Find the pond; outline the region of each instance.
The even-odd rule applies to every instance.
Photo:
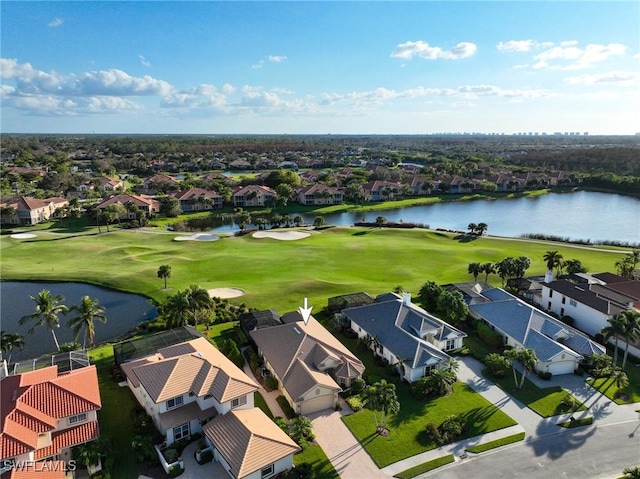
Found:
[[[112,339],[129,331],[139,323],[156,317],[157,312],[154,306],[144,296],[119,292],[82,283],[18,282],[2,282],[0,284],[0,313],[2,320],[2,330],[7,333],[20,333],[24,338],[26,347],[22,350],[13,350],[11,357],[11,361],[35,358],[43,354],[55,352],[55,345],[52,334],[45,326],[37,327],[32,335],[27,332],[33,323],[19,324],[19,318],[35,312],[35,304],[30,298],[44,289],[48,290],[54,295],[62,295],[64,299],[63,304],[69,307],[80,304],[84,295],[97,300],[104,309],[107,323],[95,322],[95,343]],[[72,315],[60,315],[60,327],[54,330],[60,344],[73,341],[73,334],[71,329],[67,327],[67,322]],[[82,333],[77,342],[83,343]]]
[[[331,214],[323,215],[327,224],[342,226],[351,225],[358,221],[375,222],[376,216],[384,216],[388,221],[422,223],[433,229],[440,228],[456,230],[466,230],[468,224],[484,222],[489,225],[487,233],[492,235],[512,237],[535,233],[557,236],[573,240],[610,241],[640,243],[640,199],[623,195],[584,191],[570,193],[553,193],[530,198],[477,200],[470,201],[450,202],[385,210]],[[218,231],[238,229],[232,223],[213,229]],[[313,224],[314,216],[301,214],[305,221]],[[290,213],[293,218],[297,213]]]

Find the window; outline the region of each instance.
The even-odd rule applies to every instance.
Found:
[[[552,298],[553,296],[553,290],[550,290],[549,293],[549,298]]]
[[[455,340],[447,340],[445,344],[445,351],[449,351],[455,349]]]
[[[261,477],[263,478],[267,478],[274,474],[274,465],[272,464],[266,467],[261,470]]]
[[[87,419],[87,415],[86,413],[83,413],[72,416],[69,417],[68,422],[70,425],[85,421]]]
[[[173,430],[174,442],[184,438],[190,435],[189,423],[186,423],[180,426],[176,427],[173,428]]]
[[[573,307],[577,307],[577,302],[575,300],[571,299],[570,298],[569,304]]]
[[[175,408],[180,406],[183,404],[183,400],[182,396],[178,396],[178,397],[166,401],[166,406],[167,410]]]
[[[551,308],[551,302],[548,302],[548,306],[547,309],[550,310]]]
[[[247,399],[246,396],[241,396],[241,397],[234,399],[231,402],[231,407],[234,408],[244,405],[247,403]]]
[[[432,371],[435,367],[433,366],[426,366],[424,375],[426,376],[430,375]]]
[[[566,298],[567,297],[563,296],[561,302],[563,304],[567,303],[566,302]]]
[[[564,308],[561,308],[560,311],[560,315],[563,316],[564,316]]]

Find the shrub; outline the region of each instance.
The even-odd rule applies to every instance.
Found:
[[[177,477],[182,474],[184,470],[181,466],[177,465],[176,465],[169,467],[169,477],[173,478]]]
[[[285,415],[288,419],[292,419],[296,417],[297,415],[287,400],[283,395],[279,395],[276,399],[277,401],[281,407]]]
[[[177,461],[179,456],[178,451],[174,448],[168,448],[163,451],[163,455],[167,463],[172,463]]]
[[[439,430],[438,429],[433,423],[428,423],[426,427],[426,431],[428,435],[436,444],[441,445],[443,444],[443,440]]]
[[[480,339],[487,345],[494,348],[498,348],[503,345],[503,340],[502,336],[494,332],[489,326],[482,322],[477,322],[477,333]]]
[[[429,395],[430,391],[430,386],[427,377],[421,377],[411,385],[411,389],[412,393],[416,398],[420,399],[424,399]]]
[[[544,380],[550,380],[552,377],[552,373],[550,372],[544,372],[538,371],[537,373],[538,377],[539,377]]]
[[[315,441],[315,436],[313,432],[311,420],[304,416],[298,416],[290,421],[289,426],[289,435],[300,447],[304,448],[311,442]]]
[[[487,367],[489,374],[494,377],[504,377],[506,371],[509,369],[510,365],[509,360],[505,357],[497,353],[491,353],[484,357],[484,363]]]
[[[287,421],[287,420],[280,416],[273,417],[273,421],[287,434],[289,433],[289,425]]]
[[[315,479],[316,475],[312,465],[309,463],[301,463],[296,466],[294,470],[298,479]]]
[[[445,442],[450,442],[461,436],[468,428],[466,421],[461,415],[449,415],[438,428],[442,437]]]
[[[265,377],[264,381],[265,387],[267,391],[272,391],[277,389],[278,387],[278,383],[277,379],[273,376],[269,375]]]
[[[574,372],[574,374],[579,375],[577,376],[582,376],[584,374],[584,370],[580,365]]]
[[[200,459],[199,464],[204,464],[208,463],[212,461],[214,456],[212,451],[211,450],[207,450],[205,451],[200,453]]]
[[[365,388],[366,386],[366,382],[361,378],[356,378],[352,381],[351,385],[351,389],[353,393],[354,394],[358,394],[362,392]]]
[[[345,401],[354,412],[360,411],[364,406],[364,404],[362,400],[359,395],[353,395],[355,396],[348,397]]]

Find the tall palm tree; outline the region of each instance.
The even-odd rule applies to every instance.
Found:
[[[474,277],[474,281],[477,282],[477,278],[480,273],[484,271],[482,271],[482,266],[480,263],[474,262],[473,263],[469,263],[468,268],[468,273],[473,275]]]
[[[514,381],[516,384],[516,389],[522,389],[526,376],[527,372],[532,372],[535,368],[538,359],[534,350],[530,349],[511,349],[505,351],[504,354],[511,362],[514,376]],[[514,364],[515,361],[519,362],[522,367],[522,375],[519,383],[517,382]]]
[[[488,278],[489,274],[495,273],[495,267],[493,263],[489,262],[487,263],[483,263],[481,266],[481,272],[485,274],[485,283],[488,283]]]
[[[609,326],[604,327],[601,332],[605,341],[607,341],[611,338],[614,338],[614,351],[613,366],[617,367],[618,347],[619,338],[625,334],[626,328],[626,320],[625,316],[620,315],[615,317],[608,320]]]
[[[164,279],[164,289],[167,289],[167,278],[171,278],[171,266],[167,265],[161,265],[158,270],[157,274],[157,278]]]
[[[629,384],[629,379],[627,373],[621,369],[615,368],[611,376],[616,387],[618,391],[614,395],[619,398],[622,393],[622,389],[626,388]]]
[[[557,268],[556,278],[558,276],[560,268],[562,264],[563,256],[557,251],[546,251],[542,258],[546,262],[547,270],[551,271],[555,268]]]
[[[98,304],[98,300],[91,299],[89,296],[84,296],[80,304],[72,306],[69,311],[78,314],[70,319],[67,324],[73,329],[75,342],[78,338],[80,333],[84,328],[84,335],[83,348],[86,348],[87,340],[89,338],[89,345],[93,344],[95,333],[95,326],[94,321],[97,320],[105,324],[108,318],[104,315],[105,309]]]
[[[24,348],[25,344],[23,336],[18,333],[6,333],[3,331],[0,332],[0,348],[3,353],[10,353],[6,363],[11,363],[11,356],[13,349],[17,347],[21,350]]]
[[[68,307],[60,303],[65,300],[62,295],[52,295],[50,291],[46,290],[41,290],[37,296],[29,296],[35,302],[35,312],[30,315],[23,316],[19,321],[21,325],[29,321],[35,321],[35,323],[28,331],[29,335],[33,333],[36,327],[41,326],[45,326],[51,331],[57,350],[60,350],[59,344],[53,328],[60,328],[59,317],[60,314],[66,314],[68,311]]]
[[[640,466],[635,466],[637,467],[628,467],[624,468],[623,473],[622,479],[640,479]]]
[[[629,309],[621,312],[620,314],[624,319],[625,326],[622,336],[626,344],[622,364],[622,370],[625,367],[630,343],[639,337],[640,337],[640,312]]]
[[[383,378],[381,381],[374,384],[367,388],[364,392],[364,402],[373,412],[376,425],[376,431],[380,434],[386,427],[386,418],[387,414],[397,414],[400,409],[400,404],[397,399],[395,384],[386,382]],[[380,416],[376,416],[376,412],[380,412]]]

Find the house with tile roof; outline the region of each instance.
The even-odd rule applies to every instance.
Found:
[[[504,345],[516,348],[525,348],[534,350],[538,359],[535,369],[540,372],[548,372],[556,375],[573,373],[585,357],[595,354],[606,354],[605,347],[592,340],[585,334],[499,288],[488,287],[479,293],[485,301],[475,300],[469,307],[471,315],[477,319],[483,321],[504,338]]]
[[[264,206],[267,201],[277,199],[277,193],[269,187],[258,185],[247,185],[235,189],[233,193],[233,202],[235,207],[243,207]]]
[[[216,191],[208,190],[201,188],[192,188],[185,191],[179,191],[171,193],[171,196],[175,197],[179,201],[182,212],[206,211],[209,210],[222,208],[223,204],[223,198]]]
[[[160,210],[160,202],[148,195],[122,194],[112,196],[102,201],[95,206],[95,208],[103,210],[113,204],[120,203],[126,207],[129,204],[135,205],[141,210],[148,214],[158,213]],[[135,213],[127,211],[127,213],[122,215],[121,219],[136,219]]]
[[[322,184],[316,184],[300,188],[297,192],[298,198],[298,202],[304,205],[331,205],[342,204],[344,201],[344,195],[343,191],[337,188]]]
[[[609,325],[608,321],[626,309],[635,309],[640,311],[640,281],[629,280],[613,274],[608,273],[599,275],[582,275],[584,281],[574,282],[563,279],[543,283],[540,304],[544,309],[560,316],[570,316],[574,322],[574,326],[584,332],[593,336],[600,333],[603,328]]]
[[[121,364],[128,385],[139,403],[152,418],[157,429],[165,434],[167,445],[195,433],[201,432],[203,424],[215,417],[237,409],[248,409],[254,407],[253,394],[259,386],[206,339],[200,337],[195,339],[159,349],[157,353]]]
[[[358,337],[368,343],[376,355],[384,359],[387,364],[396,365],[403,378],[409,382],[413,382],[439,368],[451,357],[446,353],[462,347],[462,341],[466,334],[411,302],[410,293],[404,293],[402,297],[393,292],[376,297],[376,303],[342,310],[342,314],[350,321],[352,329],[357,333]]]
[[[55,216],[57,208],[67,207],[69,203],[67,199],[60,197],[56,197],[41,199],[25,196],[18,196],[9,198],[0,201],[0,207],[1,223],[9,225],[32,226],[47,221]]]
[[[350,387],[351,381],[362,376],[364,369],[363,363],[311,315],[306,325],[298,311],[282,315],[281,320],[283,324],[250,331],[249,336],[256,345],[260,356],[265,360],[265,367],[278,380],[278,387],[289,402],[296,413],[303,415],[335,407],[338,400],[338,394],[343,388]]]
[[[61,373],[56,365],[19,374],[5,376],[0,381],[0,395],[2,407],[0,413],[0,463],[3,467],[13,463],[16,467],[5,467],[1,472],[10,471],[8,477],[15,479],[27,477],[32,478],[58,479],[65,477],[60,461],[65,464],[72,460],[71,449],[75,446],[95,440],[99,435],[97,412],[101,407],[97,373],[94,365]],[[31,466],[17,467],[26,464]]]
[[[203,430],[207,443],[213,448],[214,459],[221,464],[231,477],[239,479],[267,479],[293,467],[293,455],[301,449],[298,445],[258,408],[250,409],[235,409],[224,415],[217,417],[204,425]]]

